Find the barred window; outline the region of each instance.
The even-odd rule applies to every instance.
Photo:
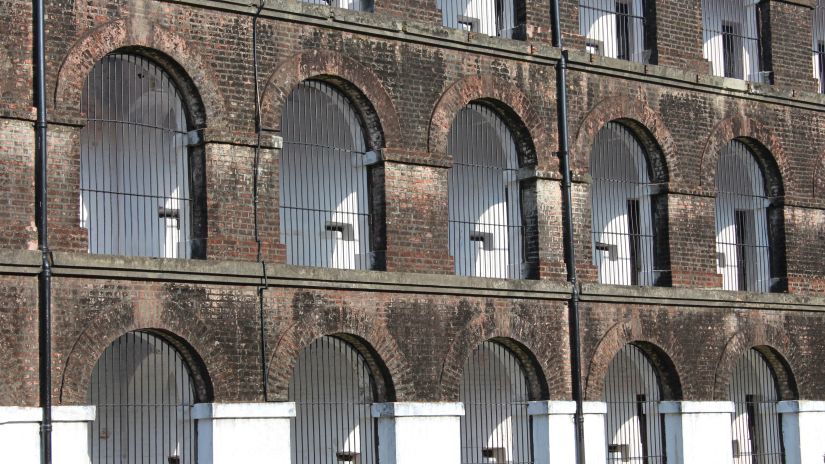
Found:
[[[455,261],[455,272],[459,275],[518,279],[525,275],[527,258],[524,237],[521,197],[521,185],[518,177],[519,153],[512,133],[499,116],[485,105],[473,103],[460,110],[452,124],[448,140],[448,152],[453,158],[453,166],[450,170],[448,179],[449,197],[449,250]]]
[[[374,422],[370,411],[375,397],[375,383],[365,359],[352,345],[339,338],[325,336],[315,340],[300,352],[289,386],[289,400],[296,402],[296,417],[292,423],[291,442],[293,453],[292,464],[338,464],[344,462],[354,462],[364,464],[373,464],[377,462],[377,447]]]
[[[778,394],[775,374],[761,353],[755,349],[750,349],[738,359],[734,369],[729,387],[730,400],[734,403],[735,410],[732,420],[732,427],[734,464],[748,464],[756,462],[771,464],[783,464],[785,460],[780,417],[777,411]]]
[[[526,38],[526,9],[524,0],[435,0],[437,7],[442,13],[443,25],[451,28],[484,34],[489,36],[523,40]]]
[[[770,83],[770,72],[762,68],[760,56],[761,50],[759,27],[761,13],[759,9],[757,0],[702,0],[703,36],[703,52],[705,59],[710,62],[712,75],[748,80],[753,82]]]
[[[641,63],[655,63],[655,2],[651,0],[581,0],[579,4],[580,33],[586,37],[586,48],[589,53]]]
[[[818,0],[814,14],[812,29],[813,43],[812,42],[813,64],[814,76],[818,82],[818,93],[825,93],[825,4],[822,0]]]
[[[717,191],[716,204],[716,230],[717,272],[723,276],[723,288],[729,290],[768,292],[775,283],[772,279],[771,264],[771,242],[768,213],[771,202],[767,195],[764,175],[753,153],[744,143],[734,140],[722,149],[717,167],[716,184]]]
[[[465,361],[460,390],[460,400],[464,403],[465,415],[461,417],[461,463],[468,464],[487,462],[528,464],[533,462],[530,420],[527,410],[528,404],[528,394],[526,377],[521,363],[511,351],[501,344],[493,341],[485,341],[478,346]]]
[[[89,430],[89,446],[92,464],[120,462],[143,462],[193,464],[197,462],[195,424],[191,417],[191,409],[197,398],[188,365],[173,346],[157,336],[144,332],[131,332],[120,337],[110,345],[96,363],[92,373],[89,394],[89,403],[96,406],[96,417]]]
[[[80,226],[88,231],[88,249],[90,253],[167,258],[204,257],[206,232],[203,170],[197,167],[203,164],[203,150],[188,134],[191,124],[186,106],[176,84],[167,72],[152,61],[140,56],[116,53],[108,55],[95,65],[85,82],[80,109],[86,114],[87,122],[81,131],[80,181],[81,185],[80,212]]]
[[[374,0],[301,0],[306,3],[331,6],[350,10],[359,11],[370,12],[374,11]]]
[[[659,413],[659,403],[661,399],[660,382],[656,371],[645,353],[638,347],[628,344],[615,355],[608,367],[604,390],[604,399],[607,405],[607,415],[608,463],[639,462],[665,464],[666,460],[664,441],[664,416]]]
[[[375,153],[368,150],[362,121],[348,97],[330,85],[319,81],[304,81],[288,96],[283,112],[282,123],[283,145],[280,169],[280,239],[286,246],[288,264],[346,269],[371,269],[374,261],[369,230],[371,221],[368,183],[369,167],[375,160]]]
[[[623,285],[655,285],[665,272],[658,249],[662,247],[658,231],[663,225],[655,219],[654,210],[661,209],[658,185],[652,183],[647,153],[634,134],[625,126],[616,122],[609,122],[597,135],[590,157],[592,229],[592,248],[593,264],[597,267],[600,283]]]

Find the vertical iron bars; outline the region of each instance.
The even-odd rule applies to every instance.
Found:
[[[703,55],[711,63],[711,73],[716,76],[728,77],[761,83],[770,83],[770,73],[762,69],[760,61],[759,17],[758,2],[750,0],[702,0],[703,40]]]
[[[649,63],[652,55],[652,50],[646,48],[645,37],[646,19],[644,13],[644,0],[581,0],[579,4],[580,33],[586,37],[586,49],[589,53],[641,63]]]
[[[442,11],[442,20],[445,27],[483,34],[494,37],[502,37],[512,39],[524,39],[526,35],[526,27],[524,9],[524,0],[436,0],[437,7]]]
[[[812,47],[814,76],[818,82],[818,93],[825,93],[825,5],[822,0],[818,0],[814,13],[812,28],[812,36],[813,40]]]

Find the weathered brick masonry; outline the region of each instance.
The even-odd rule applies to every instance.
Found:
[[[522,358],[535,389],[547,399],[569,399],[571,378],[561,213],[554,66],[560,52],[549,44],[549,0],[527,1],[527,41],[492,38],[443,28],[434,0],[376,1],[376,13],[360,13],[284,0],[267,1],[258,32],[264,137],[261,155],[259,226],[268,287],[264,294],[265,348],[262,362],[257,288],[264,283],[253,228],[254,99],[251,48],[252,9],[244,4],[199,2],[93,0],[85,2],[47,2],[50,180],[50,235],[56,253],[54,285],[54,397],[57,404],[85,404],[92,367],[107,345],[127,331],[147,328],[167,338],[193,366],[201,401],[283,401],[297,352],[321,334],[342,334],[365,355],[381,384],[382,400],[456,401],[463,360],[479,342],[496,336]],[[587,398],[599,399],[608,363],[625,342],[638,342],[661,369],[669,396],[700,400],[722,399],[736,357],[752,346],[771,348],[784,398],[825,399],[825,378],[816,372],[825,360],[825,98],[814,93],[810,53],[811,3],[765,1],[774,85],[753,84],[711,76],[702,54],[700,0],[656,1],[656,66],[586,55],[579,31],[577,0],[562,0],[561,22],[571,57],[569,80],[575,240],[583,295],[583,364]],[[88,256],[85,231],[79,224],[80,94],[87,75],[98,60],[117,49],[152,57],[176,80],[203,136],[207,223],[206,262]],[[327,81],[349,96],[365,120],[368,142],[384,159],[370,177],[382,223],[376,230],[387,271],[308,270],[286,265],[285,246],[279,243],[279,136],[282,104],[295,85],[308,78]],[[33,216],[34,140],[31,105],[31,15],[29,2],[2,0],[0,4],[0,245],[0,405],[37,405],[37,254]],[[447,135],[456,112],[474,100],[496,106],[528,156],[521,167],[535,186],[537,280],[516,281],[455,277],[448,245]],[[617,120],[628,124],[646,147],[666,192],[668,288],[618,288],[599,284],[592,264],[588,168],[591,146],[603,124]],[[781,199],[784,237],[774,245],[783,254],[788,293],[759,295],[721,291],[715,256],[714,176],[720,148],[734,138],[747,141],[774,174],[772,195]]]

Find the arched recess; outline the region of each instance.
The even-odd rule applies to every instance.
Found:
[[[356,61],[339,53],[328,51],[313,50],[292,57],[282,61],[268,78],[261,95],[262,126],[266,130],[281,131],[283,107],[288,97],[300,83],[310,79],[327,83],[337,88],[347,96],[364,122],[369,150],[376,150],[387,147],[398,148],[403,146],[403,141],[398,116],[394,105],[379,78],[371,71]]]
[[[152,24],[148,33],[142,34],[131,32],[126,20],[119,19],[100,26],[81,38],[71,47],[59,67],[54,97],[55,108],[72,112],[79,111],[84,82],[93,68],[104,56],[117,50],[131,51],[145,56],[161,64],[179,88],[186,104],[192,108],[193,127],[204,128],[208,121],[211,127],[221,126],[228,114],[226,101],[221,87],[214,78],[215,72],[193,44],[163,26]]]
[[[536,277],[538,265],[538,220],[536,184],[535,179],[522,179],[519,174],[520,167],[535,164],[535,148],[527,130],[510,108],[497,101],[486,99],[473,101],[459,111],[451,125],[446,154],[453,160],[448,176],[449,202],[449,250],[455,261],[455,272],[459,275],[518,279]]]
[[[89,382],[89,404],[96,406],[96,417],[89,429],[91,462],[95,464],[122,460],[129,462],[163,462],[167,461],[194,464],[197,457],[197,440],[194,421],[189,411],[194,404],[209,401],[210,398],[199,397],[194,379],[196,370],[200,367],[191,366],[176,346],[181,346],[180,340],[170,334],[157,331],[132,331],[120,336],[108,346],[96,363]]]
[[[593,265],[597,267],[600,283],[628,285],[668,285],[669,279],[668,205],[666,193],[669,177],[661,150],[647,129],[635,120],[621,119],[607,122],[594,139],[589,161],[589,170],[592,180],[590,193]]]
[[[762,122],[742,115],[736,115],[720,121],[710,133],[705,143],[700,162],[700,187],[713,191],[715,185],[719,158],[724,147],[733,140],[737,140],[749,147],[753,152],[765,178],[766,184],[766,193],[771,197],[780,197],[785,195],[785,186],[795,185],[792,178],[786,154],[779,137],[775,134]]]
[[[618,323],[606,332],[593,352],[588,365],[584,382],[584,396],[587,401],[601,401],[605,392],[605,382],[610,364],[617,354],[628,345],[632,345],[642,352],[658,376],[660,384],[662,400],[680,400],[683,396],[679,371],[671,356],[680,353],[680,349],[673,340],[664,339],[656,333],[651,333],[642,329],[640,321],[636,318],[627,321]]]
[[[491,75],[485,75],[466,77],[450,85],[437,102],[432,114],[428,137],[428,149],[430,153],[440,157],[448,156],[449,135],[457,114],[471,102],[480,102],[486,104],[496,112],[512,131],[517,150],[521,155],[520,166],[538,165],[543,167],[554,161],[552,155],[556,142],[547,129],[547,122],[532,108],[529,98],[511,82]]]
[[[787,353],[793,353],[788,335],[783,329],[770,325],[759,324],[749,329],[739,331],[728,340],[718,360],[714,374],[713,395],[713,400],[728,400],[730,383],[737,363],[748,350],[753,349],[758,351],[770,368],[776,379],[776,387],[779,400],[794,400],[799,398],[794,366],[799,364],[798,360],[787,357]]]
[[[677,147],[669,130],[659,114],[648,106],[641,100],[625,96],[604,99],[594,106],[584,117],[578,128],[570,150],[571,170],[578,175],[583,175],[589,172],[591,150],[599,133],[606,123],[613,121],[619,122],[632,132],[648,155],[648,161],[653,178],[662,183],[672,181],[679,182],[684,180],[678,161]]]

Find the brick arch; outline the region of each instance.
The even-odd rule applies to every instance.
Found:
[[[83,37],[72,46],[59,67],[54,97],[54,107],[72,112],[79,111],[82,91],[86,78],[93,68],[105,55],[118,50],[133,51],[158,61],[177,84],[194,117],[196,126],[201,127],[208,121],[216,127],[227,114],[227,105],[220,86],[214,78],[215,72],[197,50],[197,46],[171,31],[157,24],[151,25],[149,32],[144,34],[132,31],[125,20],[119,19],[100,26]]]
[[[497,311],[489,307],[477,308],[472,311],[473,316],[456,335],[452,341],[443,359],[439,376],[438,394],[437,399],[441,401],[458,401],[462,375],[466,359],[482,342],[491,341],[505,346],[520,362],[525,374],[530,400],[545,400],[551,398],[544,370],[535,355],[536,351],[530,347],[536,342],[530,338],[536,336],[535,330],[530,331],[528,325],[511,313],[507,314],[502,311]]]
[[[758,323],[747,329],[736,332],[727,342],[717,363],[714,373],[713,400],[729,400],[728,389],[734,367],[741,356],[751,348],[756,349],[764,356],[777,380],[777,392],[781,400],[789,400],[798,399],[798,389],[794,373],[794,366],[799,362],[792,357],[793,350],[790,345],[790,337],[782,328],[762,323]]]
[[[678,165],[678,153],[671,133],[658,113],[645,104],[642,100],[625,96],[606,98],[594,106],[585,116],[578,129],[570,150],[571,170],[578,175],[588,174],[592,148],[598,134],[607,122],[619,122],[631,131],[645,149],[652,170],[657,178],[657,182],[682,179],[682,173]]]
[[[350,98],[366,125],[367,132],[373,149],[388,147],[401,148],[403,144],[399,120],[395,107],[379,78],[366,67],[340,53],[329,51],[314,50],[293,56],[281,62],[267,80],[261,95],[261,113],[263,129],[281,131],[282,110],[287,98],[297,85],[308,79],[316,79],[328,82]]]
[[[584,381],[585,399],[591,401],[601,401],[604,391],[604,385],[609,365],[618,352],[627,345],[631,344],[642,350],[658,375],[662,391],[662,398],[666,400],[677,400],[682,399],[682,390],[679,372],[671,355],[678,352],[678,347],[674,346],[674,341],[669,339],[660,337],[660,334],[645,330],[638,318],[635,317],[613,325],[605,334],[596,347],[589,363]]]
[[[539,113],[532,108],[529,98],[513,83],[494,76],[486,75],[466,77],[450,85],[437,102],[432,114],[428,137],[428,148],[429,152],[447,159],[447,145],[449,133],[455,118],[459,111],[471,102],[479,102],[488,106],[499,114],[513,134],[524,164],[529,164],[538,160],[539,166],[545,166],[551,161],[555,163],[552,151],[557,141],[552,137]]]
[[[123,313],[114,318],[110,315],[102,314],[88,324],[74,341],[63,365],[58,387],[58,400],[60,404],[87,404],[89,382],[95,365],[106,349],[121,336],[134,331],[144,331],[159,337],[174,347],[183,358],[189,367],[198,402],[208,402],[214,399],[213,382],[206,365],[229,365],[220,354],[215,353],[214,344],[204,339],[203,335],[208,329],[203,322],[190,320],[175,322],[175,318],[164,318],[156,308],[151,310],[136,310],[129,314]]]
[[[267,363],[268,401],[286,401],[288,397],[288,387],[300,351],[322,336],[333,336],[346,342],[360,353],[364,358],[376,383],[377,395],[375,402],[403,400],[411,397],[412,370],[407,364],[396,343],[385,324],[385,320],[378,321],[363,314],[350,311],[342,311],[334,302],[323,300],[317,304],[342,318],[332,323],[332,317],[316,317],[312,315],[292,321],[280,331],[278,338],[270,350]]]
[[[700,160],[700,186],[710,191],[715,191],[715,182],[717,166],[722,148],[733,140],[738,140],[746,144],[755,156],[768,183],[768,195],[777,196],[784,194],[784,185],[794,185],[790,177],[790,172],[787,157],[779,136],[774,133],[763,123],[740,114],[724,119],[716,125],[707,138]]]

